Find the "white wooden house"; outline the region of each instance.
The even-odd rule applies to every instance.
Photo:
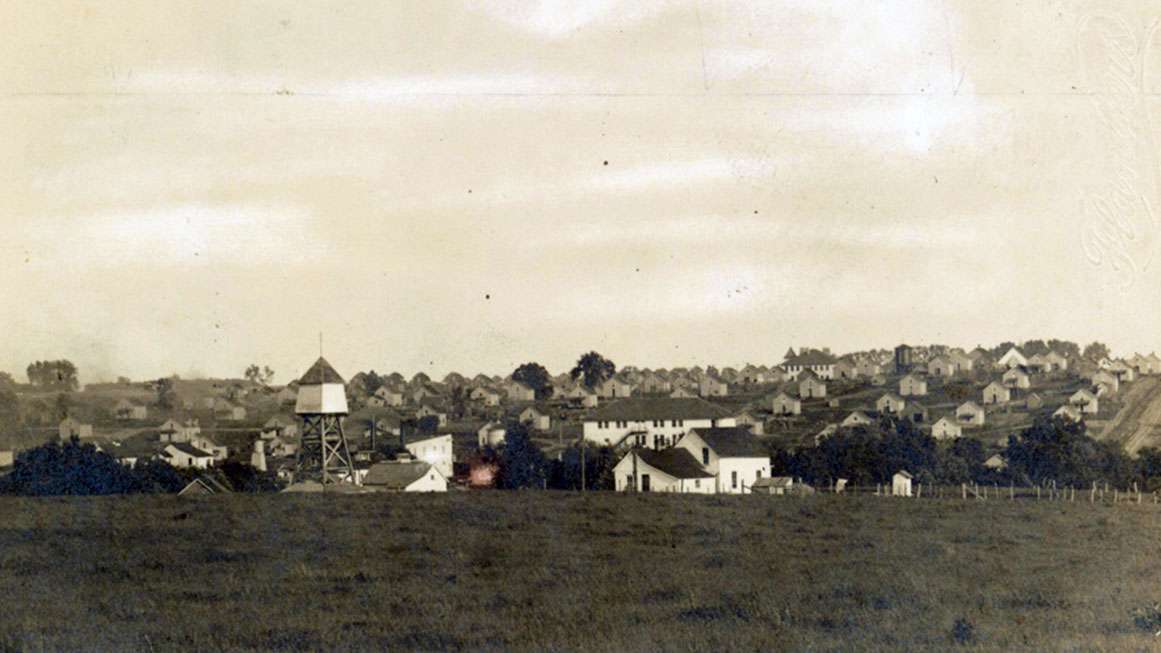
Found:
[[[743,427],[726,427],[722,428],[694,428],[679,440],[674,448],[686,449],[716,481],[716,492],[738,494],[751,492],[753,481],[770,476],[770,457],[768,452],[762,449],[754,435]]]
[[[632,491],[713,494],[716,488],[716,478],[684,447],[671,447],[663,450],[653,450],[645,448],[634,448],[620,460],[614,468],[615,489],[619,492]]]
[[[907,374],[899,381],[899,394],[904,397],[913,396],[925,396],[928,392],[928,388],[926,380],[919,376],[912,374]]]
[[[705,397],[719,397],[728,396],[729,392],[728,384],[720,379],[707,375],[699,381],[698,387],[700,396]]]
[[[932,436],[937,439],[950,439],[962,437],[962,427],[958,421],[954,416],[943,416],[932,425]]]
[[[1031,387],[1031,380],[1029,375],[1020,368],[1010,368],[1002,374],[1002,381],[1007,387],[1015,389],[1026,389]]]
[[[93,434],[93,425],[84,423],[70,416],[61,421],[58,427],[58,433],[59,437],[62,441],[66,441],[75,436],[80,439],[92,438]]]
[[[370,467],[363,478],[362,485],[369,490],[389,492],[447,492],[447,478],[433,465],[426,462],[404,460],[402,461],[388,461],[375,464]]]
[[[841,427],[849,428],[861,426],[871,426],[875,421],[865,413],[861,411],[854,411],[840,422]]]
[[[503,425],[492,422],[488,422],[478,429],[477,434],[478,446],[482,449],[486,447],[497,447],[504,443],[506,433],[506,429]]]
[[[929,375],[935,377],[951,377],[955,375],[958,369],[957,366],[949,357],[940,355],[935,357],[928,361],[927,370]]]
[[[1092,393],[1084,389],[1080,389],[1069,397],[1068,404],[1077,408],[1083,414],[1096,414],[1099,410],[1099,402],[1097,397]]]
[[[972,401],[967,401],[956,408],[956,417],[959,423],[964,426],[983,426],[986,421],[986,412],[984,408]]]
[[[886,393],[876,401],[876,410],[881,413],[886,414],[898,414],[906,404],[906,400],[899,396],[892,393]]]
[[[1012,347],[996,361],[996,366],[1000,368],[1007,369],[1017,367],[1027,367],[1029,362],[1023,353],[1016,347]]]
[[[548,431],[551,427],[551,419],[549,415],[533,406],[528,406],[521,411],[519,415],[519,421],[524,424],[535,430],[542,431]]]
[[[162,450],[161,457],[174,467],[179,468],[207,469],[214,464],[215,456],[211,453],[198,449],[187,443],[170,443]]]
[[[825,398],[827,395],[827,387],[825,382],[823,381],[812,372],[808,371],[800,373],[798,383],[798,394],[801,399],[806,399]]]
[[[1011,400],[1011,393],[1010,389],[998,381],[992,381],[983,389],[982,398],[984,405],[1006,403]]]
[[[772,411],[774,415],[779,416],[800,415],[802,411],[801,400],[791,397],[784,392],[781,392],[772,398]]]

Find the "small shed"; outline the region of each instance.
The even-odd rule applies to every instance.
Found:
[[[893,475],[892,480],[892,496],[912,497],[912,482],[913,476],[905,470],[900,470]]]

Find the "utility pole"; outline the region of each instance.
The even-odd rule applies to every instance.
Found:
[[[586,475],[585,452],[586,448],[582,439],[580,446],[581,474],[581,492],[585,492],[586,488]]]

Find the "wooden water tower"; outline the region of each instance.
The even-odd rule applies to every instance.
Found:
[[[348,444],[342,426],[342,420],[348,412],[344,380],[324,358],[320,357],[299,381],[295,411],[302,421],[301,438],[295,477],[296,482],[304,480],[317,480],[324,485],[356,482]]]

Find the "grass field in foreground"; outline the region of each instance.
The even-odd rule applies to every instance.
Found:
[[[1155,650],[1161,642],[1135,625],[1131,611],[1161,600],[1161,506],[816,496],[808,498],[479,492],[441,495],[257,495],[184,499],[172,496],[0,500],[0,649],[29,650],[532,650],[949,650],[958,619],[965,650]]]

